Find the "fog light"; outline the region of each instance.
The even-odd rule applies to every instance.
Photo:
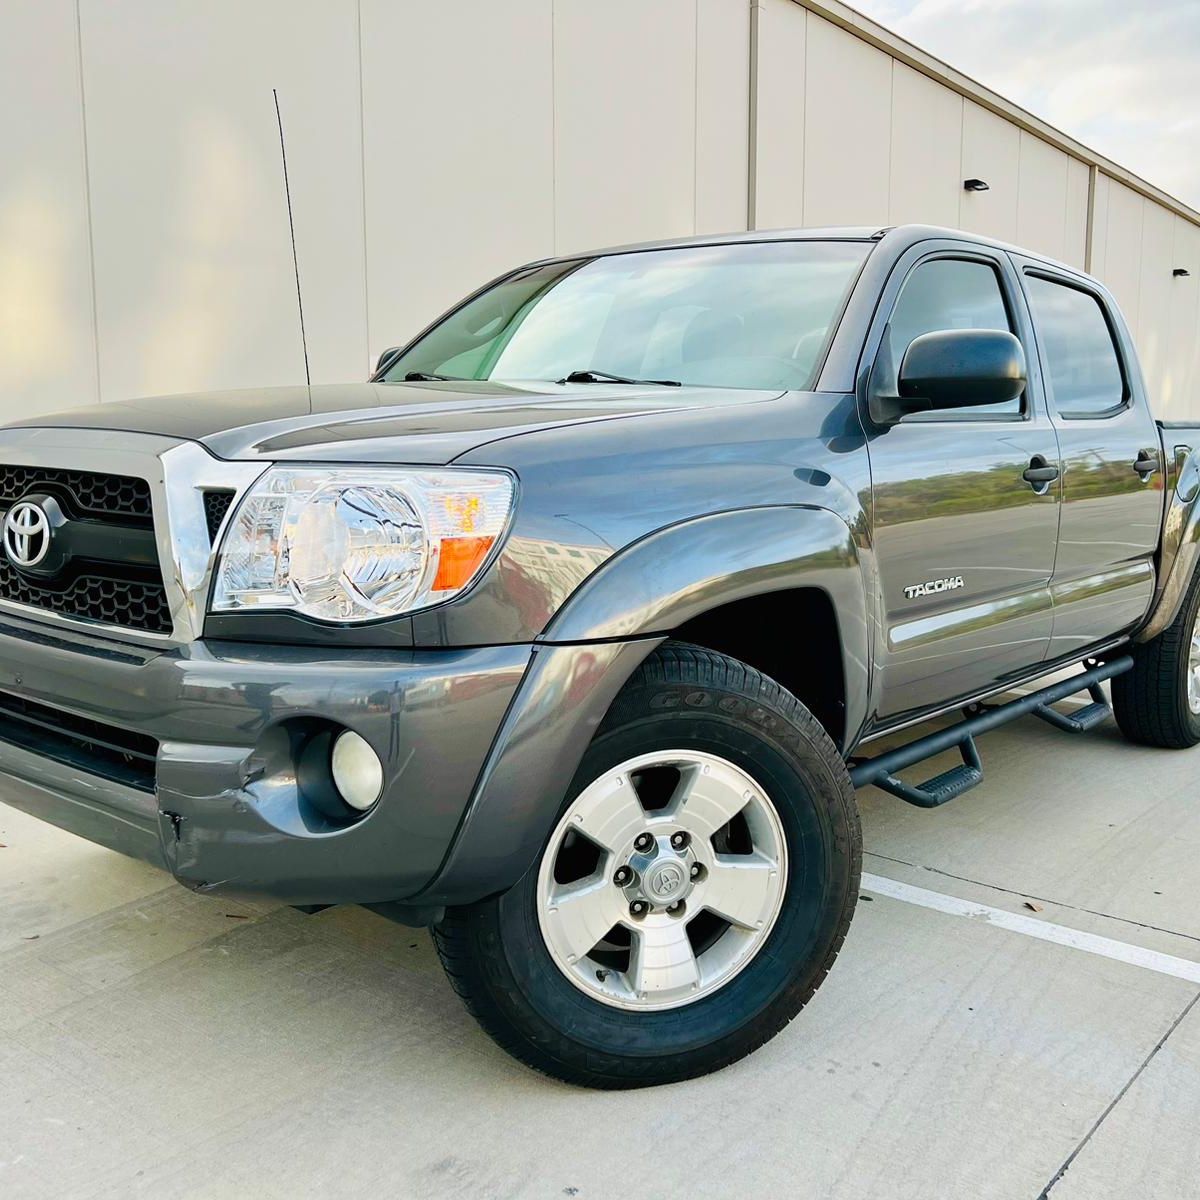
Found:
[[[331,766],[334,782],[341,796],[348,805],[359,811],[366,811],[376,803],[383,789],[383,767],[381,761],[368,743],[358,734],[347,730],[339,735],[334,743]]]

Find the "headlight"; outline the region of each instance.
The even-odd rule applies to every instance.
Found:
[[[513,480],[506,474],[450,469],[427,471],[389,468],[279,468],[268,470],[243,498],[223,540],[212,606],[214,611],[253,610],[290,610],[326,621],[355,622],[394,616],[445,601],[464,589],[477,574],[506,525],[513,502]]]

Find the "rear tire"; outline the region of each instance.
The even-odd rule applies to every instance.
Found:
[[[1113,714],[1123,734],[1137,744],[1182,750],[1200,743],[1200,575],[1199,571],[1194,578],[1175,619],[1162,633],[1147,643],[1133,646],[1134,667],[1130,671],[1112,679]]]
[[[540,860],[506,894],[448,912],[433,936],[450,981],[485,1030],[510,1054],[546,1074],[580,1085],[612,1089],[663,1084],[706,1074],[744,1057],[778,1033],[809,1000],[832,966],[854,913],[861,869],[861,836],[853,789],[839,751],[810,712],[779,685],[735,660],[697,647],[668,642],[642,665],[619,695],[586,754]],[[580,898],[599,907],[585,920],[557,915]]]

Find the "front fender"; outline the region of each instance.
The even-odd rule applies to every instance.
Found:
[[[715,514],[677,524],[645,537],[609,560],[574,593],[549,625],[493,745],[441,871],[416,900],[432,904],[464,904],[512,886],[534,862],[553,825],[581,759],[613,700],[642,661],[683,622],[731,602],[774,591],[816,586],[829,595],[838,621],[845,678],[848,737],[860,727],[865,713],[869,665],[866,591],[853,533],[843,518],[826,509],[803,506],[772,506]],[[803,638],[804,629],[781,629],[780,638]]]

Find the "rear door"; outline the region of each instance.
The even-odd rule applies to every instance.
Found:
[[[1161,459],[1159,432],[1151,415],[1130,337],[1112,300],[1090,280],[1022,259],[1022,281],[1029,301],[1052,420],[1056,427],[1063,468],[1059,547],[1051,588],[1054,611],[1051,658],[1080,652],[1131,627],[1147,612],[1154,592],[1154,565],[1162,519],[1165,466]]]
[[[907,415],[892,425],[873,425],[865,397],[860,397],[867,432],[873,489],[873,541],[878,572],[880,614],[872,689],[874,723],[888,723],[993,687],[1043,661],[1053,625],[1049,591],[1058,530],[1058,485],[1056,479],[1057,445],[1035,369],[1023,396],[1011,403]],[[889,278],[866,350],[872,379],[892,385],[907,346],[918,335],[942,329],[1002,329],[1015,333],[1036,368],[1032,332],[1016,272],[1008,255],[969,243],[923,243],[904,254]],[[1032,470],[1042,473],[1031,482],[1025,474]]]

